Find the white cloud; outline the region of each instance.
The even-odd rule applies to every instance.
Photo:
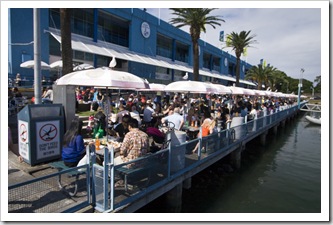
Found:
[[[280,70],[285,72],[288,76],[295,78],[299,78],[301,68],[305,68],[304,78],[313,81],[315,77],[321,74],[321,8],[224,8],[213,10],[211,15],[219,15],[226,22],[221,22],[221,26],[214,29],[210,26],[206,27],[207,32],[201,34],[201,39],[217,47],[222,46],[219,40],[219,32],[223,29],[225,34],[232,32],[246,31],[251,30],[251,34],[256,35],[255,39],[258,43],[253,45],[253,48],[248,48],[248,53],[247,62],[254,65],[259,63],[260,59],[264,58],[270,64]],[[147,12],[157,17],[160,10],[160,18],[167,22],[173,17],[170,10],[166,8],[158,10],[147,8]],[[189,33],[189,28],[184,26],[183,30]],[[234,55],[231,49],[226,48],[225,50]]]

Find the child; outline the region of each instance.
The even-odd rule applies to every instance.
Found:
[[[88,135],[90,136],[91,135],[92,127],[92,123],[94,120],[94,114],[91,114],[89,117],[88,126],[87,124],[86,130]]]

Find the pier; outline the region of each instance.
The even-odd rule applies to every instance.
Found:
[[[58,171],[50,166],[44,165],[45,169],[52,170],[53,173],[23,182],[9,185],[8,192],[8,212],[84,212],[123,213],[134,212],[165,193],[169,209],[174,212],[181,212],[182,188],[191,188],[191,178],[203,170],[225,157],[230,156],[230,164],[237,168],[241,167],[242,152],[249,141],[259,137],[261,145],[267,145],[266,135],[270,132],[277,133],[292,119],[300,112],[297,105],[292,106],[284,106],[281,110],[249,122],[242,121],[238,124],[234,123],[228,128],[203,138],[199,138],[175,145],[170,144],[168,148],[130,162],[140,164],[140,167],[133,169],[126,169],[121,166],[113,166],[113,150],[104,149],[104,167],[94,163],[96,152],[93,148],[86,150],[92,163],[79,167]],[[199,149],[205,146],[204,150],[194,154],[189,154],[197,142],[201,143]],[[117,177],[122,177],[125,181],[124,186],[117,186]],[[75,196],[70,196],[74,187],[73,183],[77,184],[77,191]],[[59,176],[64,184],[61,189],[57,183]],[[80,172],[79,177],[73,176]],[[307,103],[302,101],[301,105]],[[24,200],[24,204],[19,204]]]

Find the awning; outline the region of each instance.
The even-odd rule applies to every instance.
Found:
[[[128,48],[101,41],[95,42],[90,38],[84,37],[76,34],[72,34],[72,49],[78,51],[86,52],[94,54],[101,55],[109,57],[113,57],[125,60],[151,65],[161,67],[168,68],[191,73],[193,72],[193,68],[170,60],[165,59],[161,57],[154,57],[143,54],[137,53],[129,50]],[[199,70],[200,75],[212,77],[224,80],[235,81],[235,78],[219,74],[204,70]],[[51,27],[49,33],[61,44],[61,38],[60,31],[52,28]],[[244,81],[239,82],[252,85],[255,85],[250,82]]]

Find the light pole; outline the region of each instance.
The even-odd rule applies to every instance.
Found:
[[[305,70],[302,68],[301,67],[300,73],[300,77],[298,87],[298,109],[300,109],[300,97],[301,93],[302,81],[302,77]]]

